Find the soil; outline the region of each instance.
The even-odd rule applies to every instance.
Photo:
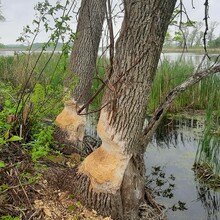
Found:
[[[16,142],[9,145],[0,147],[0,161],[4,162],[5,166],[0,168],[0,219],[15,220],[19,219],[30,220],[40,219],[44,220],[79,220],[84,219],[111,220],[110,216],[105,218],[97,214],[95,210],[88,210],[80,204],[80,202],[74,199],[74,195],[66,191],[63,191],[59,189],[48,181],[48,176],[52,176],[50,172],[53,170],[61,171],[78,165],[83,159],[79,154],[75,153],[68,155],[57,155],[53,154],[36,162],[33,162],[27,150],[26,150]],[[148,198],[151,203],[141,206],[142,215],[142,219],[165,219],[161,212],[159,213],[158,208],[161,208],[156,203],[152,203],[153,199]]]

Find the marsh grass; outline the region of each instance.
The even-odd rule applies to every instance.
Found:
[[[195,166],[194,166],[199,178],[211,183],[213,187],[220,187],[219,183],[220,179],[219,177],[220,173],[220,74],[215,74],[207,77],[194,86],[189,88],[174,100],[169,110],[170,113],[183,112],[194,112],[198,110],[203,110],[206,114],[206,120],[203,135],[198,147],[195,160]],[[172,89],[189,77],[194,71],[194,67],[192,63],[178,62],[171,62],[167,60],[164,60],[159,67],[154,81],[149,103],[148,113],[152,113],[160,103]]]
[[[68,68],[69,57],[62,56],[62,54],[58,53],[53,54],[52,58],[50,58],[51,54],[49,53],[42,53],[39,60],[40,53],[34,53],[30,55],[26,54],[21,54],[19,55],[6,57],[0,56],[0,81],[4,83],[10,84],[17,91],[22,90],[22,87],[25,87],[25,91],[27,91],[27,93],[31,93],[30,101],[35,103],[35,109],[36,115],[42,111],[49,111],[50,107],[46,110],[48,101],[50,102],[54,101],[53,107],[58,107],[57,102],[59,102],[61,107],[64,100],[69,98],[68,95],[69,93],[64,91],[63,86],[63,82],[65,77],[68,73],[69,69]],[[102,86],[105,73],[106,74],[109,63],[108,59],[101,58],[97,58],[97,65],[96,69],[92,83],[92,95]],[[96,111],[100,109],[104,89],[102,90],[90,105],[90,112]],[[60,108],[59,106],[59,110],[55,111],[57,109],[53,108],[51,112],[55,112],[59,113]],[[99,113],[94,115],[98,117]]]
[[[10,103],[10,111],[5,112],[5,117],[12,117],[16,120],[13,122],[13,127],[10,132],[18,134],[25,139],[28,139],[31,131],[34,126],[40,123],[45,119],[54,120],[58,113],[62,110],[64,93],[63,80],[67,71],[67,67],[68,57],[65,57],[65,54],[47,53],[33,53],[31,54],[27,53],[6,57],[0,57],[0,84],[12,88],[9,92],[5,89],[1,87],[0,90],[1,92],[0,97],[2,98],[3,110],[7,107],[5,103]],[[7,91],[8,96],[4,95]]]
[[[170,91],[186,79],[193,74],[195,68],[192,63],[181,62],[175,61],[177,62],[172,62],[165,59],[158,68],[157,73],[154,80],[152,90],[149,101],[148,113],[152,113],[162,101]],[[217,97],[220,97],[220,77],[217,75],[213,75],[204,79],[194,86],[189,88],[176,98],[170,107],[169,112],[180,112],[192,110],[204,110],[207,108],[207,104],[210,98],[210,94],[213,94],[215,98],[213,102],[213,109],[217,109],[218,105],[217,101]],[[214,89],[213,84],[214,82],[218,89]]]
[[[206,114],[206,124],[202,140],[200,141],[199,146],[197,150],[195,161],[195,168],[201,169],[201,166],[208,167],[206,166],[210,167],[210,171],[215,175],[220,175],[220,96],[216,96],[217,92],[220,88],[219,89],[219,84],[217,81],[213,81],[212,84],[213,93],[210,93]],[[217,102],[217,109],[216,109],[215,105]]]
[[[51,84],[56,85],[63,83],[63,78],[66,74],[66,70],[65,66],[67,61],[63,58],[61,54],[54,54],[52,58],[50,58],[51,54],[47,53],[44,53],[40,56],[39,53],[34,53],[30,55],[26,54],[15,55],[17,56],[0,57],[0,80],[4,82],[9,82],[15,86],[15,87],[26,83],[28,78],[30,77],[30,79],[27,86],[29,87],[33,86],[36,82],[41,83],[45,85]]]

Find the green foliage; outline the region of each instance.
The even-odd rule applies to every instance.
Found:
[[[192,63],[180,62],[181,61],[172,62],[165,59],[158,68],[153,84],[149,101],[148,110],[151,114],[164,99],[169,92],[178,85],[189,77],[194,71],[194,67]],[[220,97],[220,79],[218,75],[212,75],[207,77],[201,81],[197,84],[189,88],[176,98],[173,102],[168,112],[178,112],[190,110],[205,110],[207,107],[208,100],[210,100],[210,95],[213,94],[214,96],[213,109],[217,110],[218,106],[217,97]],[[216,90],[212,85],[215,81]]]
[[[63,105],[62,106],[63,92],[63,86],[61,85],[54,86],[50,84],[51,85],[44,86],[40,84],[36,84],[34,88],[34,90],[30,97],[30,99],[32,106],[33,110],[32,115],[32,120],[36,121],[43,118],[47,118],[54,119],[56,116],[61,110]]]
[[[14,141],[16,136],[10,133],[11,127],[12,129],[12,124],[9,119],[14,117],[15,111],[16,113],[16,108],[17,104],[15,98],[14,99],[14,94],[13,87],[8,84],[4,84],[0,82],[0,95],[1,93],[0,100],[0,104],[1,108],[0,113],[0,146],[1,146],[7,143],[7,142]]]
[[[220,37],[217,38],[213,40],[211,40],[208,42],[208,46],[211,48],[220,48]]]
[[[3,192],[9,188],[9,185],[7,184],[3,184],[1,185],[0,186],[0,193]]]
[[[216,94],[218,90],[219,92],[219,82],[213,81],[212,86],[214,92],[210,93],[207,109],[206,114],[206,124],[202,139],[197,150],[195,162],[196,165],[202,165],[207,166],[207,165],[211,168],[213,173],[219,175],[220,173],[220,163],[219,159],[220,153],[220,126],[219,122],[220,116],[220,96]],[[216,108],[214,112],[214,107],[216,102],[218,103],[217,110]]]
[[[13,217],[9,215],[5,216],[1,216],[0,219],[5,220],[20,220],[20,218],[18,217]]]
[[[0,161],[0,168],[2,168],[6,166],[4,162],[2,161]]]
[[[149,112],[153,112],[171,90],[182,82],[188,77],[192,74],[193,70],[194,69],[192,64],[187,64],[183,62],[171,62],[167,60],[164,60],[158,68],[153,84],[150,97],[148,110]],[[177,98],[172,106],[170,110],[175,111],[177,111],[184,107],[183,105],[188,105],[188,100],[183,101],[187,104],[181,103],[180,105],[181,99]]]
[[[47,155],[50,151],[50,146],[55,143],[54,142],[53,133],[54,131],[52,126],[45,126],[45,124],[38,124],[32,128],[32,140],[28,143],[25,145],[31,148],[30,149],[33,161],[35,161],[40,158]]]

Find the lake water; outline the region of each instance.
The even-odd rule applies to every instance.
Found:
[[[188,53],[162,53],[161,56],[161,60],[165,59],[165,58],[171,61],[176,61],[180,60],[192,63],[197,66],[198,65],[199,65],[203,58],[203,56],[202,54]],[[0,56],[12,56],[16,54],[14,53],[22,53],[22,51],[8,51],[0,50]],[[205,60],[204,65],[208,65],[206,64],[211,62],[208,59],[207,58],[206,61]],[[219,55],[215,54],[211,54],[210,56],[215,58],[216,57]],[[99,51],[99,55],[102,55],[103,53],[100,49]]]
[[[0,56],[13,56],[14,55],[14,51],[8,51],[0,50]]]
[[[175,184],[172,198],[168,198],[160,196],[156,196],[156,200],[167,207],[166,213],[169,220],[216,220],[220,219],[220,192],[216,192],[203,185],[196,181],[194,173],[192,169],[196,152],[203,129],[203,124],[194,119],[181,119],[174,121],[167,119],[156,133],[146,152],[145,159],[145,163],[147,170],[147,176],[151,173],[152,167],[161,167],[168,177],[172,174],[175,178],[174,182],[168,178],[166,179]],[[186,203],[187,210],[183,211],[172,211],[170,208],[179,201]]]

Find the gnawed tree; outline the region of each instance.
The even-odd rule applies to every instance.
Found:
[[[65,106],[63,111],[57,116],[56,121],[58,125],[66,134],[69,141],[74,143],[78,141],[78,140],[82,141],[83,139],[85,129],[86,119],[85,115],[79,115],[76,110],[79,108],[89,100],[91,95],[91,89],[92,79],[96,70],[96,61],[102,30],[104,20],[106,11],[106,0],[98,0],[94,1],[82,0],[81,5],[79,12],[79,16],[76,33],[76,39],[75,39],[70,59],[70,72],[66,78],[64,84],[66,90],[70,90],[71,95],[71,99],[65,102]],[[77,81],[76,86],[73,85],[73,81]],[[86,110],[81,113],[86,113]]]
[[[144,187],[145,171],[143,157],[146,147],[153,134],[174,98],[188,87],[196,83],[206,76],[220,71],[220,66],[211,66],[211,68],[197,72],[188,79],[171,91],[155,112],[143,130],[146,110],[148,103],[148,99],[152,86],[152,82],[154,78],[167,28],[175,6],[176,0],[154,0],[150,1],[142,0],[138,1],[130,0],[124,0],[125,14],[121,32],[116,44],[116,53],[114,58],[112,75],[105,92],[103,100],[103,106],[97,128],[99,136],[102,140],[102,145],[87,157],[80,166],[62,173],[59,177],[58,183],[60,187],[70,191],[84,204],[88,207],[94,209],[104,216],[110,216],[114,219],[139,219],[139,207],[144,201]]]
[[[138,219],[138,212],[140,204],[144,201],[144,186],[145,172],[143,160],[144,149],[140,144],[146,109],[147,104],[152,82],[155,74],[168,25],[173,12],[176,0],[166,0],[162,1],[158,0],[149,1],[143,0],[138,1],[130,0],[124,0],[125,15],[120,35],[116,44],[116,52],[113,65],[113,72],[103,98],[103,105],[107,106],[102,110],[97,127],[98,134],[102,140],[102,146],[88,156],[76,171],[76,176],[68,175],[65,176],[65,182],[73,183],[71,186],[71,190],[80,200],[84,204],[106,216],[110,216],[114,219]]]

